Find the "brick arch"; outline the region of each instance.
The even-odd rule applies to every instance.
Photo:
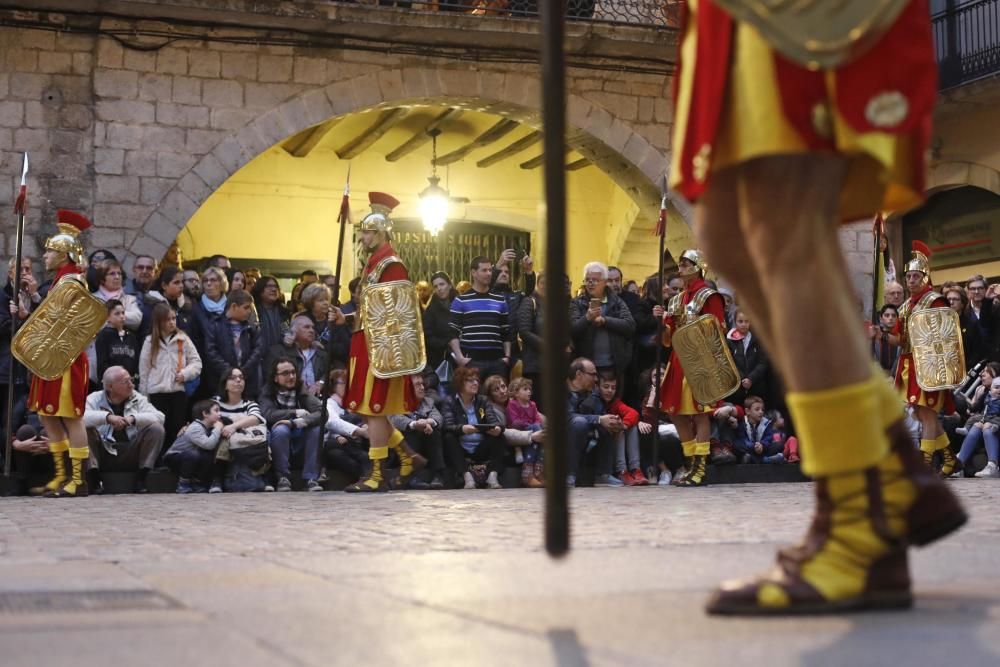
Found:
[[[541,126],[540,80],[520,74],[423,68],[399,68],[347,79],[300,93],[256,117],[218,143],[183,175],[158,203],[141,226],[140,232],[128,247],[129,258],[145,253],[160,258],[201,205],[215,190],[252,159],[292,135],[333,118],[374,109],[444,103],[466,109],[502,115],[537,128]],[[647,219],[655,219],[660,209],[660,184],[670,158],[606,108],[570,92],[567,97],[568,144],[589,159],[630,196]],[[670,223],[683,225],[689,211],[674,208]]]
[[[940,162],[931,167],[928,182],[928,193],[934,192],[967,185],[975,186],[1000,195],[1000,172],[988,166],[982,164],[969,162]]]

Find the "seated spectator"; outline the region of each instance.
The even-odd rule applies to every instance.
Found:
[[[506,382],[500,375],[492,375],[486,379],[483,388],[483,393],[487,400],[488,409],[492,412],[495,419],[502,429],[502,438],[506,445],[514,447],[515,451],[522,450],[522,464],[524,460],[523,452],[527,451],[529,456],[533,458],[532,464],[522,466],[522,482],[527,486],[536,487],[530,480],[535,477],[535,463],[539,463],[539,473],[541,473],[541,458],[536,448],[544,441],[544,431],[528,428],[520,429],[512,427],[508,420],[509,391]],[[531,476],[525,477],[526,472]]]
[[[260,400],[261,412],[272,430],[270,442],[277,482],[276,490],[280,492],[291,491],[290,474],[290,462],[294,459],[302,459],[302,477],[306,484],[306,490],[312,492],[323,491],[322,485],[318,484],[322,427],[322,405],[319,398],[309,393],[302,385],[293,362],[286,359],[276,359],[269,371],[267,384],[261,393]]]
[[[187,383],[199,381],[202,371],[202,361],[193,343],[187,335],[177,327],[176,314],[168,304],[160,303],[153,308],[151,333],[143,343],[139,364],[140,376],[139,391],[147,396],[154,407],[164,414],[164,426],[168,444],[172,443],[189,417]],[[191,386],[191,394],[195,387]]]
[[[580,357],[571,362],[568,371],[567,385],[568,391],[568,469],[567,486],[575,486],[581,459],[592,443],[600,447],[598,454],[597,474],[594,486],[623,486],[623,482],[611,474],[614,452],[612,447],[613,443],[611,436],[621,430],[621,419],[615,415],[604,414],[600,397],[593,394],[598,378],[598,370],[590,359]]]
[[[713,425],[712,430],[713,436],[710,440],[711,450],[711,460],[714,465],[727,465],[737,463],[738,459],[733,450],[733,446],[740,420],[744,417],[744,411],[742,405],[736,405],[729,403],[723,403],[716,407],[713,413]]]
[[[121,366],[129,372],[134,381],[138,379],[139,361],[139,348],[140,342],[136,334],[125,327],[125,309],[121,302],[116,299],[109,299],[105,304],[108,310],[108,317],[105,325],[96,337],[94,344],[96,359],[96,369],[98,377],[103,377],[103,373],[111,366]]]
[[[632,357],[632,339],[635,329],[634,318],[626,303],[616,294],[607,288],[608,268],[600,262],[589,262],[584,269],[586,294],[573,300],[570,306],[570,329],[576,354],[591,360],[599,372],[614,374],[620,380]]]
[[[291,320],[291,341],[287,344],[283,341],[271,347],[268,353],[268,359],[264,367],[270,368],[278,357],[293,360],[299,373],[299,378],[306,390],[316,396],[321,394],[329,367],[326,350],[316,341],[315,328],[312,318],[300,313]]]
[[[775,435],[774,441],[783,443],[783,455],[787,463],[795,463],[800,461],[800,457],[798,451],[798,442],[796,437],[790,433],[784,416],[777,410],[768,410],[765,414],[767,418],[771,420]]]
[[[266,482],[264,476],[270,469],[267,441],[252,445],[234,446],[231,440],[233,434],[264,429],[266,438],[266,423],[258,403],[244,397],[246,382],[242,369],[235,367],[229,369],[223,376],[218,387],[218,395],[213,398],[220,406],[220,417],[223,427],[220,445],[217,453],[210,493],[219,493],[224,489],[229,492],[274,491],[274,487]]]
[[[615,475],[627,486],[645,486],[650,483],[642,471],[639,444],[639,434],[647,435],[652,432],[652,425],[639,420],[639,413],[624,403],[618,393],[618,382],[614,376],[608,375],[600,378],[599,390],[605,414],[614,415],[619,418],[622,428],[613,434],[615,451]]]
[[[208,491],[208,481],[211,479],[223,427],[218,403],[209,399],[196,402],[192,409],[192,421],[175,441],[164,456],[164,462],[178,477],[176,494],[187,494]]]
[[[310,319],[314,326],[315,338],[326,350],[329,363],[336,361],[343,367],[348,360],[350,347],[351,327],[347,325],[335,325],[334,321],[337,315],[336,309],[331,308],[331,294],[329,288],[321,283],[315,282],[306,286],[301,293],[301,303],[302,309],[296,316],[303,315]],[[286,344],[290,338],[286,336],[285,340]],[[321,379],[323,375],[316,376]]]
[[[147,473],[155,466],[164,442],[164,415],[153,406],[146,397],[134,389],[131,377],[127,370],[119,366],[111,366],[102,376],[103,389],[88,395],[83,420],[88,433],[90,452],[88,483],[92,492],[101,492],[101,472],[136,472],[134,491],[145,494]]]
[[[416,398],[421,402],[413,412],[388,417],[393,426],[402,433],[409,447],[427,459],[426,469],[410,478],[410,488],[439,490],[444,488],[445,463],[443,453],[444,442],[443,433],[444,418],[437,408],[433,397],[426,392],[424,376],[414,374],[411,378]]]
[[[228,368],[237,367],[242,368],[246,381],[245,395],[252,398],[257,396],[261,385],[260,370],[264,355],[263,344],[258,328],[248,322],[253,304],[251,296],[243,290],[229,294],[224,318],[213,322],[206,330],[205,341],[204,375],[203,380],[211,386],[216,386]]]
[[[369,444],[367,426],[360,416],[350,413],[342,406],[347,386],[347,372],[341,368],[330,372],[328,380],[331,390],[327,403],[327,411],[326,436],[324,446],[324,457],[327,467],[344,472],[353,483],[363,478],[367,474],[369,458],[368,454]]]
[[[506,407],[507,425],[514,430],[541,433],[543,429],[543,415],[539,412],[536,402],[532,400],[533,388],[531,379],[521,377],[512,381],[507,391],[508,399]],[[531,488],[540,488],[544,486],[544,472],[542,462],[542,447],[540,442],[532,442],[524,447],[516,447],[515,461],[522,464],[522,485]],[[492,394],[487,385],[487,394]]]
[[[891,304],[884,304],[879,312],[879,321],[877,325],[869,328],[869,335],[872,341],[871,345],[873,357],[888,374],[894,377],[896,364],[900,355],[901,349],[899,345],[894,343],[892,332],[898,320],[898,308]]]
[[[444,442],[449,462],[455,477],[464,479],[464,489],[475,489],[478,483],[466,464],[466,458],[477,464],[487,463],[486,485],[492,489],[502,488],[497,478],[504,465],[504,442],[501,437],[502,431],[494,411],[488,409],[487,399],[479,394],[479,371],[474,367],[462,366],[456,369],[452,381],[455,394],[444,401],[442,413],[444,420]]]
[[[36,414],[29,412],[28,423],[21,425],[13,436],[12,445],[12,471],[13,485],[8,495],[42,495],[46,490],[44,486],[28,489],[29,479],[33,477],[49,479],[54,475],[54,468],[49,449],[49,440]]]
[[[957,457],[960,463],[958,469],[953,476],[962,476],[965,468],[981,444],[985,446],[988,460],[986,466],[974,475],[979,478],[1000,478],[1000,468],[998,468],[998,457],[1000,457],[1000,390],[1000,377],[992,381],[988,394],[983,402],[983,411],[971,414],[965,426],[967,432]]]
[[[741,406],[749,395],[766,396],[768,391],[764,381],[767,376],[769,363],[766,354],[760,344],[759,339],[753,335],[749,318],[744,312],[737,310],[735,316],[735,325],[727,334],[727,343],[733,356],[734,361],[741,379],[739,388],[725,400]]]
[[[655,367],[640,374],[639,385],[645,388],[642,403],[642,420],[655,426],[655,437],[653,441],[653,460],[655,465],[648,468],[647,479],[651,481],[655,478],[658,486],[670,486],[675,474],[682,475],[686,474],[683,451],[676,427],[671,421],[668,414],[659,410],[657,406],[660,394]],[[662,364],[659,373],[661,379],[665,374],[665,369]]]
[[[764,401],[756,396],[748,396],[744,403],[745,415],[739,422],[734,447],[744,463],[781,463],[785,461],[783,453],[784,443],[775,438],[775,434],[772,422],[765,415],[765,408]]]

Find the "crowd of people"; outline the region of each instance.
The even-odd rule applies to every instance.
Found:
[[[358,310],[359,279],[349,282],[350,301],[335,306],[336,277],[305,270],[287,297],[276,277],[234,267],[224,255],[213,256],[201,273],[139,255],[127,276],[120,262],[105,249],[90,254],[87,278],[93,294],[107,306],[107,322],[89,349],[91,390],[83,417],[90,442],[88,481],[93,493],[105,472],[133,472],[136,492],[145,492],[148,472],[164,465],[178,476],[177,492],[270,491],[321,491],[335,470],[352,482],[366,476],[368,429],[345,402],[351,329],[337,317]],[[543,304],[548,289],[575,290],[569,279],[551,280],[534,270],[532,259],[508,250],[495,260],[478,256],[461,282],[440,271],[416,285],[422,300],[426,371],[410,378],[420,406],[410,413],[390,416],[408,450],[427,458],[427,467],[407,481],[409,489],[501,488],[507,467],[520,467],[520,485],[535,488],[544,485],[545,408],[541,398]],[[637,486],[677,482],[687,473],[676,426],[659,405],[657,387],[668,370],[669,342],[663,335],[661,307],[685,289],[679,274],[626,281],[618,267],[590,261],[570,301],[571,348],[567,356],[570,484],[592,467],[596,486]],[[726,339],[740,377],[737,390],[709,410],[712,464],[798,462],[797,440],[783,404],[783,391],[746,313],[741,311],[732,290],[709,283],[725,300]],[[958,413],[942,418],[964,467],[979,446],[986,446],[989,462],[981,476],[1000,476],[997,466],[1000,384],[1000,338],[1000,287],[976,275],[964,286],[949,282],[939,289],[960,315],[967,363],[977,382],[956,393]],[[13,395],[14,469],[19,494],[31,492],[27,481],[51,469],[46,436],[36,415],[25,409],[29,377],[11,360],[9,338],[0,354],[0,380]],[[0,336],[10,338],[11,319],[22,324],[43,299],[49,286],[25,257],[19,289],[6,284]],[[891,335],[905,294],[901,284],[889,283],[878,323],[869,327],[873,357],[892,374],[901,355]],[[522,284],[511,284],[516,262]]]

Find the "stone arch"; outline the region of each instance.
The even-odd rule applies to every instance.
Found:
[[[540,80],[522,74],[418,68],[397,68],[351,78],[301,92],[258,116],[225,138],[194,164],[158,202],[127,249],[130,259],[141,253],[161,257],[203,202],[233,174],[267,149],[298,132],[337,117],[377,109],[440,103],[505,116],[536,128],[541,127]],[[669,164],[669,154],[659,150],[638,132],[605,108],[574,93],[567,94],[567,143],[590,160],[630,196],[648,220],[655,220],[660,210],[660,184]],[[686,228],[687,209],[671,208],[670,223],[674,230]]]
[[[1000,196],[1000,172],[986,165],[970,162],[941,162],[931,166],[927,190],[928,194],[957,187],[969,185],[982,188]]]

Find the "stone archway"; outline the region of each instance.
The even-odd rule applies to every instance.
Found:
[[[334,118],[368,110],[446,102],[451,106],[502,115],[530,126],[540,127],[540,82],[523,74],[417,68],[398,68],[351,78],[297,94],[253,119],[218,142],[169,188],[140,227],[139,233],[126,249],[130,259],[141,253],[161,257],[203,202],[233,174],[266,149],[301,131]],[[595,164],[631,197],[647,220],[657,219],[661,196],[658,186],[669,163],[669,155],[655,147],[649,140],[601,105],[572,93],[567,97],[568,144]],[[687,238],[686,215],[675,208],[671,211],[668,238],[681,242]]]
[[[982,188],[1000,196],[1000,172],[985,165],[969,162],[940,162],[931,167],[927,188],[928,194],[956,187],[969,185]]]

